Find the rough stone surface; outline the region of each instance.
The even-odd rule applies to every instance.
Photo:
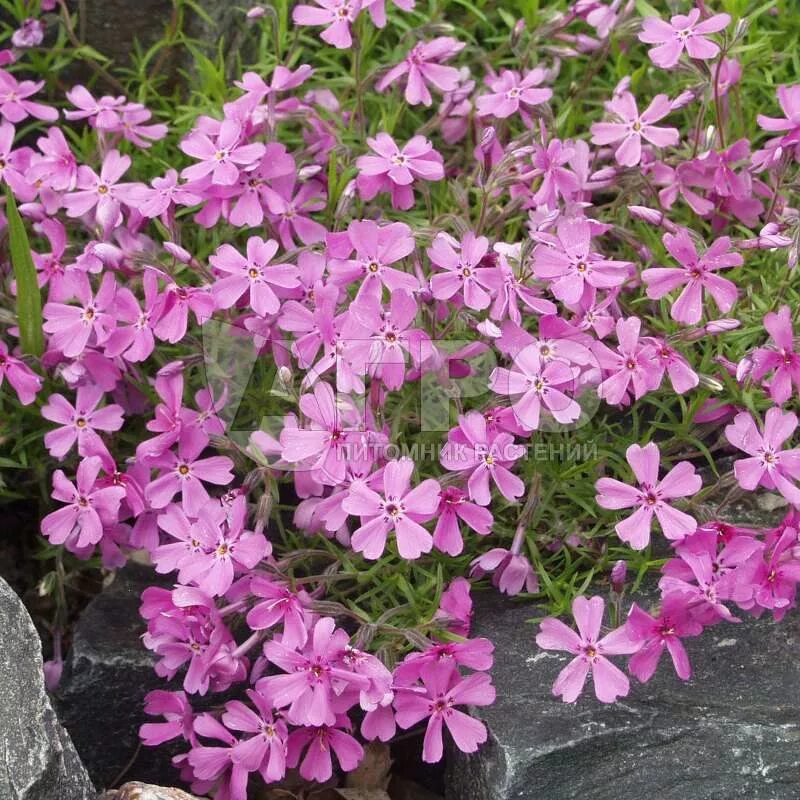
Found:
[[[494,707],[474,710],[488,724],[491,739],[476,755],[451,754],[448,782],[448,800],[640,800],[651,797],[660,800],[796,800],[800,795],[800,676],[797,655],[800,644],[800,626],[795,615],[776,625],[770,618],[746,619],[740,625],[722,624],[706,630],[702,637],[685,640],[695,673],[689,683],[681,682],[666,663],[645,686],[632,679],[631,695],[611,707],[596,702],[590,688],[573,706],[551,696],[552,682],[568,660],[567,654],[539,651],[533,640],[538,627],[528,621],[543,614],[533,605],[511,605],[507,599],[491,596],[478,601],[474,634],[493,638],[497,655],[493,675],[499,694]],[[638,600],[645,605],[654,592]]]
[[[194,795],[191,795],[179,789],[157,786],[136,781],[126,783],[118,789],[106,791],[97,800],[201,800]]]
[[[143,712],[143,697],[153,688],[166,688],[166,683],[153,672],[154,657],[142,646],[140,637],[146,628],[138,612],[142,590],[154,583],[153,569],[135,564],[130,564],[117,573],[113,583],[94,598],[81,615],[74,632],[72,645],[57,698],[59,717],[70,733],[77,749],[96,786],[100,788],[110,787],[119,777],[166,785],[175,782],[177,773],[170,763],[171,752],[168,745],[155,748],[139,746],[138,727],[148,719]]]
[[[0,799],[5,800],[89,800],[95,797],[94,788],[75,751],[68,735],[59,724],[44,687],[40,641],[31,619],[19,598],[0,577]]]

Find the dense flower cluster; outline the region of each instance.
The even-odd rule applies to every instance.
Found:
[[[716,106],[724,127],[728,94],[742,72],[728,52],[737,35],[728,16],[696,8],[669,20],[645,19],[638,34],[656,70],[689,70],[694,83],[678,95],[636,93],[630,78],[621,81],[585,137],[559,138],[551,108],[560,60],[600,50],[616,26],[635,22],[628,4],[578,1],[547,30],[559,56],[546,63],[473,75],[458,62],[468,44],[448,35],[421,40],[378,76],[374,91],[399,94],[429,117],[420,131],[369,119],[314,82],[313,63],[243,75],[215,117],[201,115],[172,148],[172,167],[145,181],[138,159],[172,132],[139,103],[72,87],[62,114],[97,145],[94,157],[82,164],[58,124],[59,110],[33,99],[42,86],[0,71],[0,174],[36,235],[33,256],[44,304],[45,351],[38,363],[22,354],[10,328],[0,346],[0,382],[51,423],[43,444],[63,466],[51,476],[56,509],[42,520],[42,534],[82,560],[98,552],[107,568],[119,567],[132,550],[145,551],[156,571],[176,583],[144,592],[145,646],[157,655],[157,674],[182,681],[182,690],[150,693],[142,739],[150,745],[181,737],[188,748],[175,762],[197,793],[244,800],[249,779],[280,780],[290,766],[312,781],[355,768],[363,756],[362,739],[390,741],[397,731],[425,723],[424,759],[440,760],[445,728],[461,751],[474,752],[488,734],[463,708],[492,703],[492,643],[468,636],[472,606],[468,576],[450,575],[433,611],[417,628],[393,627],[391,611],[377,620],[337,598],[334,584],[353,564],[379,582],[381,564],[470,555],[472,580],[487,576],[505,593],[538,592],[542,566],[525,540],[543,482],[526,465],[527,447],[543,435],[585,427],[598,406],[622,419],[642,399],[659,391],[686,398],[687,425],[723,424],[726,448],[737,454],[728,488],[772,490],[800,509],[800,450],[791,446],[798,418],[784,407],[800,390],[800,356],[793,336],[793,310],[780,302],[762,318],[769,338],[733,362],[724,353],[742,296],[745,255],[762,250],[787,251],[789,268],[797,262],[798,219],[781,192],[781,177],[800,156],[800,87],[781,87],[777,97],[786,118],[758,117],[770,137],[761,147],[677,127],[681,110]],[[628,677],[609,659],[627,653],[630,673],[646,682],[666,648],[681,679],[691,674],[682,640],[741,611],[782,617],[793,604],[800,575],[800,519],[793,509],[778,528],[759,531],[729,525],[701,503],[716,489],[689,460],[629,432],[627,462],[606,463],[592,512],[635,551],[648,547],[656,525],[673,549],[660,578],[661,605],[651,612],[634,605],[617,629],[602,635],[603,599],[579,597],[572,603],[578,633],[553,618],[542,622],[538,644],[574,655],[553,688],[566,702],[577,699],[590,672],[598,700],[610,703],[629,692]],[[242,443],[229,434],[232,384],[216,390],[202,382],[201,338],[219,322],[260,361],[271,365],[295,408]],[[391,451],[394,426],[384,412],[394,398],[413,398],[466,377],[480,381],[486,393],[477,404],[459,396],[434,465]],[[414,6],[413,0],[320,0],[293,8],[295,26],[320,26],[323,42],[357,51],[359,26],[388,27]],[[461,176],[477,190],[475,212],[416,229],[406,211],[429,207],[435,191],[463,192]],[[348,126],[370,125],[344,172],[334,116]],[[236,688],[238,697],[216,711],[194,711],[191,698]],[[608,196],[621,186],[630,191],[629,224],[609,212]],[[191,252],[192,228],[215,233],[213,253]],[[716,362],[694,359],[693,342],[720,340]],[[17,127],[31,118],[50,125],[22,145]],[[38,40],[35,20],[20,28],[15,47]],[[725,385],[732,393],[696,403],[697,392]],[[516,531],[512,541],[492,540],[498,521]],[[291,519],[278,506],[287,496],[295,501]],[[494,365],[482,374],[477,362],[488,355]],[[307,539],[284,537],[282,522]],[[653,255],[660,236],[666,258]]]

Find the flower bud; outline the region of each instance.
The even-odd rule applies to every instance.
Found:
[[[610,579],[613,592],[619,595],[623,594],[627,571],[627,563],[623,560],[618,560],[613,566]]]

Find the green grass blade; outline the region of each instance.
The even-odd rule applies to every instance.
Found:
[[[25,354],[40,356],[44,348],[40,291],[38,286],[36,270],[32,259],[28,237],[10,187],[6,186],[6,212],[8,220],[9,246],[12,265],[16,281],[17,296],[16,303],[21,348]]]

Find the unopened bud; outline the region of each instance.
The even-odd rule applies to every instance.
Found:
[[[627,574],[627,563],[623,560],[618,560],[614,565],[611,572],[611,586],[614,593],[621,595],[624,590],[624,586]]]

